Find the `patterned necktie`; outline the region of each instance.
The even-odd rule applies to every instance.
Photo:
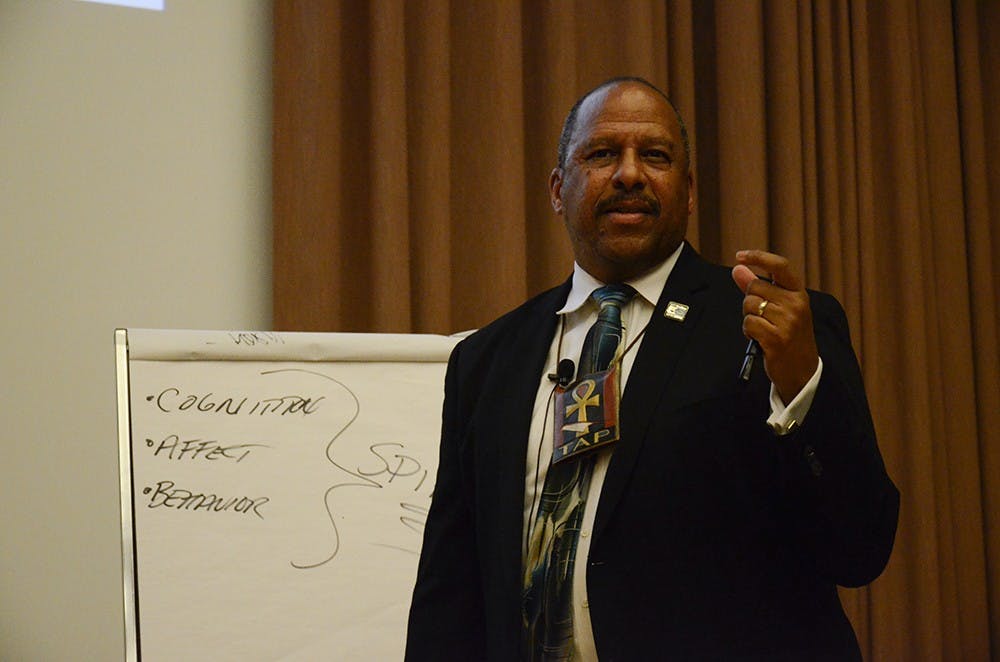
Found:
[[[536,519],[530,531],[525,568],[523,603],[523,626],[529,660],[569,660],[573,653],[572,577],[579,533],[596,454],[590,453],[580,456],[567,458],[557,464],[551,464],[547,473]],[[617,352],[622,336],[621,307],[637,293],[629,285],[615,284],[597,288],[591,296],[599,307],[598,318],[588,331],[581,354],[578,377],[608,369]]]

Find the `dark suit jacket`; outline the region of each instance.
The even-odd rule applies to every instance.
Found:
[[[884,470],[842,307],[829,295],[810,292],[816,335],[825,370],[805,423],[790,436],[776,437],[766,425],[769,383],[761,365],[748,385],[736,379],[747,343],[741,332],[742,294],[732,281],[729,269],[706,263],[687,244],[666,284],[636,358],[621,404],[622,439],[615,446],[598,507],[586,574],[594,633],[600,660],[693,659],[860,659],[857,641],[836,594],[836,585],[861,586],[879,576],[891,552],[898,512],[899,494]],[[517,660],[520,652],[521,552],[526,443],[538,381],[570,282],[538,296],[461,342],[452,353],[447,372],[439,469],[410,613],[407,660]],[[691,306],[683,323],[663,317],[670,300]]]

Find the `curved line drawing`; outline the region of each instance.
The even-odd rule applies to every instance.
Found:
[[[317,568],[331,561],[338,555],[340,547],[340,539],[339,530],[336,524],[333,513],[329,505],[329,499],[332,492],[336,489],[342,487],[376,487],[381,489],[381,486],[377,484],[342,483],[337,485],[331,486],[326,492],[324,496],[324,502],[326,509],[334,534],[335,541],[333,550],[328,557],[315,563],[303,564],[290,561],[290,565],[294,568],[304,570]]]
[[[327,558],[314,563],[298,563],[294,561],[288,561],[292,567],[298,569],[314,569],[331,561],[338,555],[340,548],[340,536],[333,512],[330,506],[330,496],[337,488],[349,486],[362,487],[375,487],[381,489],[381,485],[370,479],[349,470],[335,461],[332,456],[332,449],[334,444],[341,436],[357,419],[360,414],[360,401],[355,393],[344,383],[324,373],[300,368],[285,368],[272,370],[262,371],[260,375],[268,375],[289,372],[294,372],[308,374],[322,378],[332,382],[341,388],[350,396],[354,403],[354,411],[347,422],[340,428],[327,444],[325,452],[326,458],[332,465],[364,483],[343,483],[334,485],[327,489],[323,497],[325,509],[334,533],[334,543],[333,550]]]
[[[429,472],[416,460],[407,456],[395,454],[395,458],[400,460],[400,466],[394,471],[388,464],[383,468],[369,474],[358,467],[355,472],[338,463],[333,457],[333,446],[360,416],[361,406],[358,396],[344,383],[324,373],[300,368],[283,368],[273,370],[261,371],[261,376],[289,372],[306,373],[333,382],[347,393],[354,402],[354,410],[349,419],[333,436],[326,445],[325,454],[327,461],[333,466],[361,482],[346,482],[333,485],[326,490],[323,497],[325,510],[333,531],[333,549],[326,558],[315,562],[307,563],[288,561],[293,568],[302,570],[315,569],[328,563],[338,556],[341,546],[341,538],[334,513],[331,507],[331,499],[335,490],[344,487],[367,487],[384,489],[383,485],[369,477],[389,473],[391,483],[393,478],[414,476],[424,471],[414,491],[419,490],[427,478]],[[404,526],[417,533],[423,530],[428,508],[404,502],[400,504],[405,513],[398,519]],[[384,543],[369,543],[375,546],[398,550],[411,554],[420,553],[411,549]],[[417,466],[411,471],[402,472],[404,458],[415,462]],[[405,449],[403,444],[396,442],[384,442],[374,447],[394,447]]]

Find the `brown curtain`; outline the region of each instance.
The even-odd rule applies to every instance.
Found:
[[[904,499],[895,550],[885,574],[868,588],[843,592],[845,604],[869,660],[986,660],[1000,648],[1000,275],[1000,169],[995,164],[1000,145],[1000,2],[872,0],[813,2],[732,0],[394,1],[276,0],[274,16],[274,326],[297,330],[447,333],[477,327],[570,274],[571,256],[563,228],[549,207],[547,181],[563,116],[578,94],[613,75],[642,75],[670,92],[694,135],[699,199],[688,237],[710,259],[728,263],[739,247],[764,247],[791,257],[812,287],[835,293],[848,310],[885,459]]]

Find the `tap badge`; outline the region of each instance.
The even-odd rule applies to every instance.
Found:
[[[552,462],[557,463],[571,456],[578,456],[619,440],[619,401],[620,397],[618,367],[617,361],[611,369],[587,375],[566,389],[559,387],[555,389],[554,442]]]

